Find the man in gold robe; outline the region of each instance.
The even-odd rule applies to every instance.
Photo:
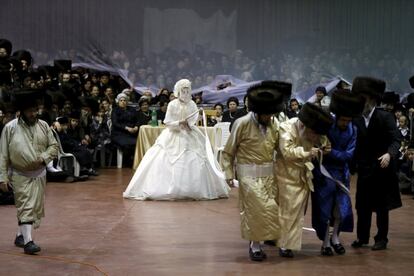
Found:
[[[325,135],[329,130],[333,120],[330,115],[314,104],[306,103],[301,110],[298,116],[280,124],[279,135],[279,146],[276,158],[276,180],[277,184],[276,195],[276,200],[279,205],[279,220],[281,236],[278,242],[280,256],[285,257],[294,257],[293,250],[301,250],[302,231],[304,216],[308,201],[309,192],[313,191],[312,176],[312,170],[314,167],[311,160],[317,157],[319,153],[328,153],[330,150],[330,143]]]
[[[276,240],[279,236],[279,228],[277,223],[278,213],[278,207],[274,193],[274,174],[273,170],[274,152],[278,144],[278,126],[271,119],[272,115],[283,110],[283,97],[273,85],[262,83],[248,88],[249,113],[235,121],[229,138],[224,150],[222,163],[227,181],[231,187],[235,178],[239,180],[239,205],[241,220],[241,234],[243,239],[250,241],[249,252],[250,259],[254,261],[263,261],[267,256],[260,247],[260,242],[266,240]],[[236,164],[236,173],[233,171]]]
[[[44,196],[46,181],[46,165],[58,155],[58,145],[47,123],[37,119],[37,105],[40,95],[39,91],[27,90],[21,91],[15,93],[15,106],[20,112],[20,117],[9,122],[4,128],[1,135],[0,160],[0,184],[5,187],[12,187],[14,193],[15,203],[17,210],[18,225],[19,225],[15,241],[15,245],[19,247],[23,247],[26,254],[33,254],[40,251],[40,247],[33,242],[32,237],[32,228],[39,227],[41,218],[44,217]]]

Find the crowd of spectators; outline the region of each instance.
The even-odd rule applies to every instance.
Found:
[[[230,56],[207,51],[201,47],[197,47],[193,53],[176,51],[169,49],[157,54],[143,55],[138,51],[129,55],[122,51],[115,51],[108,55],[101,53],[90,53],[90,55],[112,67],[128,71],[128,81],[117,74],[80,67],[72,68],[71,62],[87,62],[90,58],[75,50],[59,51],[54,54],[31,50],[19,50],[13,52],[12,45],[7,39],[0,39],[0,131],[6,123],[17,116],[12,103],[14,89],[44,89],[44,101],[39,106],[39,117],[49,123],[59,136],[63,151],[74,154],[80,162],[84,174],[97,175],[95,168],[98,164],[111,164],[112,159],[98,162],[99,155],[95,154],[97,150],[106,150],[119,149],[123,151],[126,165],[131,166],[139,126],[147,124],[152,120],[151,109],[156,108],[158,122],[164,119],[168,102],[175,98],[171,90],[177,79],[186,78],[191,79],[193,88],[201,87],[212,82],[216,75],[231,75],[246,81],[265,79],[281,80],[293,83],[293,91],[299,91],[337,75],[352,79],[354,75],[371,75],[387,80],[387,87],[394,89],[393,107],[390,111],[395,113],[397,125],[405,138],[411,137],[411,124],[414,105],[407,104],[402,106],[398,95],[408,92],[403,83],[414,70],[414,60],[400,58],[381,53],[367,47],[358,51],[339,54],[333,51],[325,51],[315,54],[316,51],[306,50],[307,54],[299,55],[280,53],[260,58],[249,57],[241,50],[234,51]],[[237,98],[230,98],[225,105],[218,103],[210,108],[217,110],[217,114],[209,119],[208,124],[211,126],[218,122],[232,121],[236,117],[246,114],[247,110],[240,105]],[[288,117],[297,116],[301,103],[291,98],[286,110]],[[408,154],[409,138],[402,145],[402,159],[412,163],[413,155]],[[154,87],[158,89],[156,94],[148,90],[138,93],[130,86],[131,82],[133,86]],[[194,95],[194,99],[197,104],[203,104],[201,95]],[[343,72],[353,72],[347,75]]]

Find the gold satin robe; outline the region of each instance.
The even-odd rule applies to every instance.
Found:
[[[261,131],[257,122],[254,118],[253,112],[248,114],[236,120],[233,126],[232,131],[223,152],[222,166],[227,179],[238,179],[239,183],[239,205],[241,220],[241,234],[243,239],[252,241],[275,240],[279,237],[279,228],[277,223],[278,213],[278,205],[275,199],[274,188],[274,174],[272,170],[269,176],[261,177],[246,176],[236,177],[234,171],[234,164],[257,165],[261,165],[267,163],[273,163],[274,157],[274,152],[278,144],[278,128],[277,124],[273,122],[267,128],[265,136]]]
[[[309,192],[313,191],[312,174],[313,165],[311,162],[310,151],[313,145],[310,143],[300,138],[299,129],[299,118],[293,118],[280,124],[279,133],[279,147],[276,158],[276,181],[277,185],[276,198],[279,205],[279,222],[281,230],[281,236],[278,242],[278,246],[284,248],[294,250],[300,250],[302,241],[302,230],[305,212],[308,202]],[[320,146],[326,146],[329,142],[326,136],[321,136]]]
[[[46,164],[56,158],[58,153],[58,145],[49,126],[46,122],[39,120],[32,126],[27,125],[22,119],[14,119],[5,126],[2,133],[0,141],[1,146],[0,151],[0,182],[8,181],[12,184],[14,192],[15,203],[17,210],[18,221],[22,223],[27,222],[33,222],[33,225],[36,229],[40,224],[40,220],[44,215],[44,193],[46,182],[45,165],[40,167],[35,162],[40,158]],[[42,175],[37,177],[34,175]]]

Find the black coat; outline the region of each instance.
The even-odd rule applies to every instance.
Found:
[[[391,210],[402,206],[398,183],[397,172],[397,163],[399,156],[400,140],[400,136],[393,117],[389,112],[376,108],[373,113],[367,128],[363,117],[356,118],[354,122],[357,127],[358,132],[354,160],[358,174],[356,197],[356,209],[371,209],[372,211],[383,210]],[[392,156],[388,167],[383,169],[380,166],[380,162],[378,158],[387,152]]]

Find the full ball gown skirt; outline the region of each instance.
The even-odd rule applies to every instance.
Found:
[[[155,143],[146,153],[123,195],[126,198],[140,200],[174,200],[185,199],[204,200],[222,198],[228,197],[229,188],[224,179],[219,178],[214,172],[212,167],[207,159],[204,141],[204,136],[196,126],[191,126],[191,130],[185,130],[178,128],[166,128],[157,139]]]

